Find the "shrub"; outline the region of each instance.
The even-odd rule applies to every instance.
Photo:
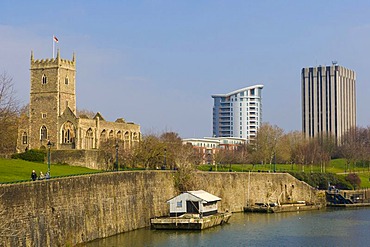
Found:
[[[342,177],[335,175],[337,174],[327,173],[312,173],[294,172],[290,172],[291,175],[297,178],[297,179],[305,182],[313,187],[320,189],[328,189],[328,184],[336,186],[336,188],[341,189],[353,189],[353,185]]]
[[[352,173],[348,174],[345,178],[345,180],[351,184],[355,189],[360,188],[361,182],[361,180],[359,176],[355,173]]]
[[[37,162],[44,162],[46,157],[46,150],[40,150],[33,149],[26,151],[26,152],[14,154],[11,157],[14,159],[20,159],[28,161]]]

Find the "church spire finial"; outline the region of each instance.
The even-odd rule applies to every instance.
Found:
[[[31,50],[31,62],[34,61],[34,57],[33,50]]]

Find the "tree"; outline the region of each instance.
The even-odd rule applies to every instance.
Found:
[[[115,159],[116,151],[116,145],[120,143],[118,139],[117,141],[114,139],[107,139],[106,141],[102,141],[100,144],[100,154],[104,161],[106,166],[106,170],[112,170],[116,161]],[[122,146],[123,146],[122,142],[121,145]]]
[[[359,176],[357,176],[359,175],[355,173],[352,173],[348,174],[345,178],[345,180],[349,182],[354,188],[355,189],[361,188],[360,187],[361,183],[361,180]]]
[[[251,159],[253,163],[271,164],[275,157],[281,137],[283,136],[283,129],[282,129],[275,125],[273,126],[265,122],[258,130],[256,139],[250,143],[249,151],[251,154]]]
[[[168,168],[173,169],[175,166],[175,160],[177,155],[178,155],[182,148],[182,140],[178,133],[172,132],[165,132],[160,135],[159,139],[164,145],[164,165],[170,167]]]
[[[144,135],[140,143],[136,149],[135,147],[135,162],[140,166],[146,169],[157,169],[161,167],[164,163],[165,154],[166,146],[160,139],[157,135],[151,134],[147,135]]]
[[[358,162],[357,161],[361,160],[361,156],[362,146],[365,141],[361,137],[360,132],[360,128],[355,127],[350,129],[342,136],[342,142],[339,148],[339,152],[341,156],[342,157],[346,159],[346,163],[345,172],[350,171],[351,171],[351,164],[354,169],[354,165]]]
[[[94,118],[95,114],[94,112],[86,109],[77,109],[77,117],[87,117],[91,119]]]
[[[0,127],[0,154],[5,154],[14,153],[16,148],[17,133],[19,105],[18,101],[15,97],[15,92],[12,78],[5,72],[0,74]]]
[[[195,153],[191,145],[182,145],[181,148],[175,157],[175,163],[177,171],[174,176],[175,181],[175,185],[179,191],[183,191],[194,190],[195,188],[195,183],[194,179],[196,171],[196,168],[194,164]]]

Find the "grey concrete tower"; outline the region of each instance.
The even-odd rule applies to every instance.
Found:
[[[342,135],[352,127],[356,127],[356,73],[352,70],[334,64],[331,66],[324,66],[303,68],[301,76],[302,88],[302,129],[306,138],[313,137],[325,137],[330,135],[335,138],[336,142],[340,144]]]

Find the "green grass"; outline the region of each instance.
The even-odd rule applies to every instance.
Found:
[[[21,180],[30,181],[31,179],[31,173],[34,169],[39,176],[41,170],[45,175],[48,169],[47,164],[30,162],[18,159],[0,159],[0,183],[18,181],[23,181]],[[64,165],[51,164],[50,170],[51,172],[51,177],[72,175],[79,174],[100,172],[99,170],[87,169],[89,168]]]
[[[45,174],[47,171],[47,164],[31,162],[17,159],[0,159],[0,183],[20,181],[30,181],[31,171],[35,170],[39,175],[41,170]],[[274,165],[269,164],[265,165],[237,164],[230,165],[217,165],[217,171],[226,172],[230,170],[238,172],[245,172],[249,171],[256,172],[274,172]],[[51,164],[51,176],[54,177],[101,172],[102,171],[80,167],[64,165]],[[361,188],[370,188],[370,173],[369,168],[362,165],[358,167],[350,167],[351,169],[356,171],[361,179]],[[344,159],[333,159],[326,168],[326,172],[341,174],[343,177],[346,167]],[[294,164],[276,164],[276,171],[279,172],[289,172],[287,171],[301,172],[303,168],[302,166]],[[305,166],[303,171],[310,172],[320,172],[320,166]],[[211,165],[199,165],[198,170],[209,171]],[[216,166],[212,166],[212,171],[216,171]]]
[[[276,164],[276,167],[272,164],[261,165],[243,164],[228,164],[222,165],[212,166],[212,171],[226,172],[230,170],[238,172],[249,172],[247,171],[256,172],[273,172],[275,168],[277,172],[302,172],[304,168],[304,173],[317,172],[321,172],[321,167],[317,165],[308,165],[304,166],[293,164]],[[346,169],[346,163],[345,159],[333,159],[325,168],[326,172],[329,173],[339,174],[343,177],[350,172],[356,172],[361,179],[361,188],[370,188],[370,171],[368,167],[363,165],[355,166],[356,167],[351,166]],[[197,169],[204,171],[209,171],[211,166],[212,165],[200,165]]]
[[[370,172],[359,172],[358,174],[361,180],[361,187],[364,188],[370,188]]]

